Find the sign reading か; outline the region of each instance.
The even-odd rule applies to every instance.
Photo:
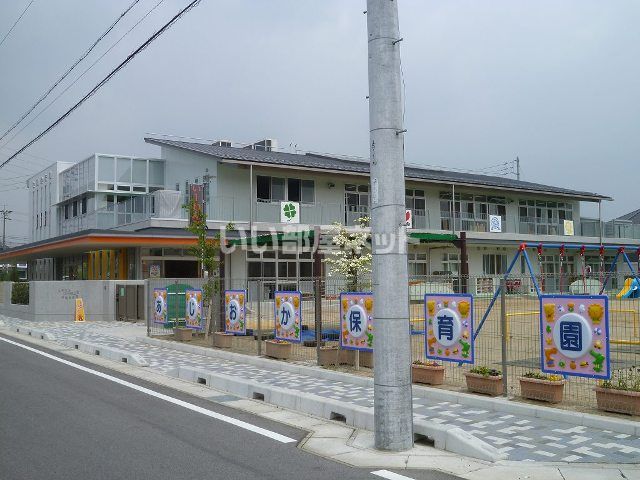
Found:
[[[474,344],[473,297],[469,294],[425,294],[425,317],[426,321],[425,332],[426,358],[463,363],[474,363]]]
[[[160,324],[165,324],[167,319],[167,288],[155,288],[153,291],[153,322]]]
[[[542,295],[540,299],[541,355],[542,372],[604,379],[610,378],[609,351],[609,335],[608,296],[600,296]]]
[[[185,327],[193,329],[200,330],[203,328],[202,323],[202,290],[186,290],[185,293],[186,306],[185,319]]]
[[[245,310],[246,290],[225,290],[225,333],[246,334]]]
[[[278,340],[285,340],[296,343],[301,341],[301,327],[302,323],[301,306],[301,292],[297,291],[276,291],[274,294],[274,306],[275,338]]]
[[[374,303],[372,293],[347,292],[340,295],[340,308],[341,330],[340,340],[341,348],[346,349],[368,351],[372,351],[374,338],[373,322],[374,318]]]

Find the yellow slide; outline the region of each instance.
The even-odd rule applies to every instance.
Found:
[[[631,297],[635,298],[638,294],[638,283],[636,279],[631,278],[627,278],[624,285],[623,289],[615,296],[618,298],[627,298]]]

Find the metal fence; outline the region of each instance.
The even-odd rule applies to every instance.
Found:
[[[503,371],[510,396],[520,396],[519,377],[528,372],[541,370],[539,301],[529,276],[511,276],[505,283],[502,298],[498,298],[490,312],[486,313],[493,296],[500,284],[500,277],[484,276],[458,277],[430,276],[410,278],[409,290],[411,344],[413,361],[425,361],[425,328],[424,295],[428,293],[458,293],[465,291],[473,295],[476,330],[485,314],[486,319],[475,341],[475,364]],[[349,370],[360,369],[359,374],[370,375],[372,371],[365,367],[372,362],[361,357],[360,366],[340,365],[344,359],[342,353],[331,349],[338,346],[340,337],[339,294],[349,290],[343,279],[331,277],[287,280],[259,279],[236,279],[226,282],[225,289],[247,290],[246,311],[247,335],[233,337],[231,350],[251,355],[264,355],[265,341],[273,337],[275,322],[273,295],[275,290],[299,290],[302,294],[301,343],[292,343],[290,361],[312,364],[325,363],[327,352],[334,356],[336,365],[328,367]],[[618,290],[610,290],[609,295],[610,354],[611,370],[615,373],[640,364],[640,298],[617,298]],[[147,283],[147,299],[155,288],[168,288],[169,323],[165,325],[153,324],[152,301],[147,301],[148,335],[172,338],[174,325],[184,318],[185,307],[184,288],[202,288],[203,279],[149,279]],[[563,406],[587,409],[595,407],[595,393],[596,379],[568,377],[565,387]],[[586,282],[571,283],[548,274],[542,283],[537,277],[538,282],[547,286],[545,293],[566,293],[578,294],[591,293],[592,283]],[[465,374],[472,366],[443,361],[445,368],[445,383],[442,388],[457,390],[465,390]],[[219,328],[223,314],[222,297],[215,297],[213,331]],[[212,347],[212,340],[200,335],[193,338],[192,343]],[[368,290],[367,284],[358,290]],[[618,283],[624,285],[624,277]]]

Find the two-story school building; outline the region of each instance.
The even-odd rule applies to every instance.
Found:
[[[272,139],[241,146],[225,141],[209,143],[166,138],[146,138],[145,142],[159,147],[159,158],[145,158],[97,153],[77,163],[57,162],[28,180],[31,221],[31,242],[0,254],[0,262],[28,262],[31,280],[98,279],[143,279],[151,277],[195,277],[201,275],[197,259],[189,256],[188,247],[196,242],[185,229],[188,223],[185,207],[192,184],[206,185],[204,192],[208,222],[212,232],[223,229],[235,250],[224,255],[225,276],[238,279],[261,278],[279,288],[325,272],[315,270],[313,254],[307,244],[284,248],[291,238],[309,238],[319,231],[321,251],[330,248],[329,232],[335,221],[349,226],[370,211],[369,161],[346,157],[278,151]],[[546,249],[538,260],[534,247],[541,242],[573,246],[605,243],[635,247],[640,245],[640,235],[628,235],[636,231],[619,229],[615,223],[581,217],[581,205],[586,202],[599,203],[612,198],[559,185],[552,186],[507,178],[407,166],[405,199],[411,223],[409,230],[409,271],[412,276],[457,276],[464,273],[474,277],[467,290],[475,294],[490,293],[521,243],[530,243],[534,270],[553,276],[561,269],[559,251]],[[568,249],[561,267],[568,275],[581,269],[577,250]],[[584,263],[596,272],[602,261],[597,251],[587,251]],[[615,251],[608,251],[604,262],[610,264]],[[545,290],[552,291],[558,286],[548,283]],[[516,272],[522,272],[523,265],[517,265]]]

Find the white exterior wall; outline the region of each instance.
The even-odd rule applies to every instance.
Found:
[[[33,242],[58,236],[58,210],[56,206],[60,198],[59,173],[73,164],[70,162],[56,162],[31,177],[27,181],[27,185],[29,192],[29,217],[30,225],[29,230],[30,242]],[[46,226],[44,223],[44,218],[46,212]]]

